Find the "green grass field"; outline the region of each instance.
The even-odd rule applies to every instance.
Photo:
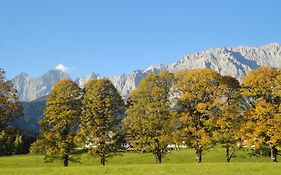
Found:
[[[80,175],[93,174],[98,175],[102,174],[123,175],[162,175],[185,175],[189,174],[200,175],[216,175],[220,174],[235,175],[281,175],[281,163],[272,163],[270,158],[260,157],[251,157],[245,156],[245,152],[243,151],[238,152],[237,156],[232,159],[232,162],[226,164],[224,157],[224,150],[220,148],[216,148],[207,152],[203,156],[203,161],[200,165],[195,163],[194,150],[188,149],[184,149],[180,151],[174,151],[168,154],[163,160],[163,164],[156,164],[153,156],[149,154],[127,153],[109,159],[106,166],[99,165],[98,159],[88,157],[87,155],[83,155],[81,159],[81,163],[70,163],[70,166],[66,168],[62,166],[62,162],[46,163],[43,162],[43,156],[30,155],[10,156],[0,157],[0,175],[55,175]]]

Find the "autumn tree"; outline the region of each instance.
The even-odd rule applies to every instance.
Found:
[[[81,117],[80,131],[76,139],[80,143],[88,149],[88,153],[93,156],[100,158],[100,164],[105,165],[107,158],[115,154],[120,148],[121,124],[121,120],[125,112],[124,103],[118,91],[108,79],[99,79],[97,80],[92,80],[87,83],[84,90],[82,114]]]
[[[14,139],[15,139],[18,132],[14,132],[18,130],[13,127],[11,122],[18,117],[22,116],[22,109],[21,105],[17,96],[17,91],[14,87],[12,81],[7,80],[5,76],[5,72],[4,70],[0,68],[0,152],[1,150],[0,155],[4,155],[13,153],[12,147],[13,148]]]
[[[216,128],[215,125],[219,109],[223,102],[221,98],[222,90],[221,90],[224,86],[221,75],[214,71],[210,69],[196,69],[194,70],[181,72],[176,75],[178,80],[173,88],[176,95],[176,104],[173,108],[177,111],[177,115],[181,123],[181,130],[185,133],[187,141],[191,144],[191,147],[195,149],[196,153],[196,160],[199,164],[202,160],[202,154],[204,150],[211,148],[214,142],[213,136],[213,132]]]
[[[226,159],[228,163],[239,148],[237,144],[239,140],[239,136],[237,134],[240,129],[241,125],[243,122],[243,112],[244,106],[243,106],[245,102],[242,97],[240,91],[240,84],[237,79],[229,76],[222,76],[221,92],[220,96],[221,104],[218,108],[217,117],[215,127],[217,127],[213,132],[213,137],[222,145],[226,148]]]
[[[169,98],[169,94],[172,84],[174,80],[174,75],[166,71],[163,71],[159,74],[149,74],[147,77],[143,78],[138,86],[130,95],[130,104],[127,111],[127,116],[124,120],[123,124],[126,129],[127,135],[130,139],[130,143],[135,149],[143,152],[152,153],[156,159],[156,163],[161,163],[163,157],[168,150],[167,145],[172,142],[171,140],[171,134],[172,130],[171,125],[170,102]]]
[[[56,83],[52,91],[47,99],[45,112],[43,117],[40,122],[41,132],[40,136],[43,141],[45,150],[45,155],[44,160],[48,162],[49,161],[53,161],[54,159],[58,159],[63,161],[64,166],[68,166],[68,161],[75,161],[75,159],[70,156],[71,151],[74,147],[74,138],[78,130],[79,120],[80,115],[81,111],[81,96],[82,96],[80,88],[72,81],[68,80],[62,80]]]
[[[281,148],[281,107],[281,73],[280,69],[274,68],[265,67],[261,67],[256,70],[250,72],[244,79],[242,83],[242,87],[241,92],[248,100],[250,107],[246,110],[245,115],[246,121],[242,128],[241,132],[241,136],[245,144],[249,146],[254,146],[255,148],[259,148],[264,145],[268,146],[271,150],[271,157],[274,162],[277,162],[277,156],[278,152]]]

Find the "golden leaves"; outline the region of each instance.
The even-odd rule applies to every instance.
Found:
[[[144,150],[151,153],[155,154],[164,154],[167,150],[167,145],[170,143],[171,139],[170,133],[172,132],[171,123],[171,113],[169,107],[170,107],[169,94],[172,84],[174,81],[174,75],[166,71],[164,71],[157,74],[150,74],[146,77],[142,79],[137,88],[130,94],[129,101],[129,107],[127,111],[128,116],[124,119],[123,124],[127,130],[127,134],[131,136],[132,139],[130,143],[138,150]],[[163,153],[160,153],[156,150],[161,150]]]
[[[91,80],[87,83],[85,87],[85,91],[82,102],[83,104],[80,127],[80,132],[78,133],[77,140],[84,146],[86,145],[88,148],[88,152],[90,155],[99,157],[102,156],[108,157],[114,154],[118,149],[118,142],[117,142],[120,137],[120,119],[124,113],[124,103],[119,93],[110,81],[106,79],[100,79],[96,80]]]
[[[249,140],[248,142],[253,144],[255,147],[259,147],[265,144],[271,146],[276,146],[280,145],[281,139],[281,130],[280,119],[281,95],[281,80],[280,82],[281,75],[281,71],[276,68],[261,67],[256,70],[250,72],[248,76],[246,76],[243,82],[241,93],[250,99],[253,105],[248,108],[245,114],[247,120],[241,129],[243,129],[242,136]]]
[[[50,161],[56,158],[62,157],[64,155],[69,154],[70,150],[74,145],[74,138],[78,128],[78,124],[81,110],[81,103],[80,99],[82,94],[81,95],[81,90],[73,81],[67,80],[62,80],[57,82],[47,100],[47,103],[44,115],[40,122],[42,139],[46,145],[46,156]]]

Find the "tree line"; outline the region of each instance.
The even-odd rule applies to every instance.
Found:
[[[118,154],[122,151],[121,143],[127,143],[131,151],[150,153],[155,156],[156,163],[160,163],[169,149],[169,145],[178,145],[185,144],[194,149],[196,161],[201,163],[203,152],[218,144],[222,145],[226,151],[226,159],[228,163],[237,150],[247,146],[258,152],[263,149],[270,150],[270,155],[273,161],[277,163],[277,156],[281,148],[281,70],[276,68],[261,67],[254,71],[250,71],[241,84],[233,77],[221,75],[215,71],[208,69],[198,69],[185,71],[174,74],[164,70],[158,74],[150,74],[141,80],[137,88],[131,92],[126,104],[116,89],[110,81],[106,79],[90,80],[82,90],[72,80],[62,80],[56,83],[47,100],[44,116],[40,122],[40,133],[38,139],[30,148],[31,152],[44,154],[44,160],[48,162],[57,159],[61,160],[66,167],[69,161],[79,162],[79,157],[72,153],[79,148],[87,149],[88,155],[99,157],[101,165],[105,165],[108,157]],[[1,81],[1,131],[7,131],[9,121],[15,117],[20,108],[16,94],[10,81],[5,80],[2,70]],[[5,89],[4,86],[9,86],[10,90]],[[3,139],[0,137],[1,144]]]

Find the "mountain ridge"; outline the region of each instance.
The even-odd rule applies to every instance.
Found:
[[[221,48],[212,48],[199,52],[185,56],[177,62],[168,65],[160,64],[153,65],[146,68],[133,71],[129,73],[111,77],[103,77],[95,73],[80,77],[74,80],[80,87],[84,87],[87,81],[91,79],[104,78],[109,78],[120,93],[123,98],[127,99],[131,91],[136,87],[143,77],[150,73],[157,73],[163,70],[167,70],[173,72],[190,69],[201,68],[209,68],[215,70],[221,74],[236,77],[240,82],[245,77],[249,70],[253,70],[261,66],[281,67],[281,48],[279,43],[270,43],[259,47],[251,46],[241,46],[230,48],[225,47]],[[26,73],[22,73],[18,75],[12,80],[17,90],[21,101],[31,101],[49,94],[54,84],[61,79],[71,79],[69,75],[65,72],[57,69],[53,69],[42,75],[36,78],[31,77]]]

